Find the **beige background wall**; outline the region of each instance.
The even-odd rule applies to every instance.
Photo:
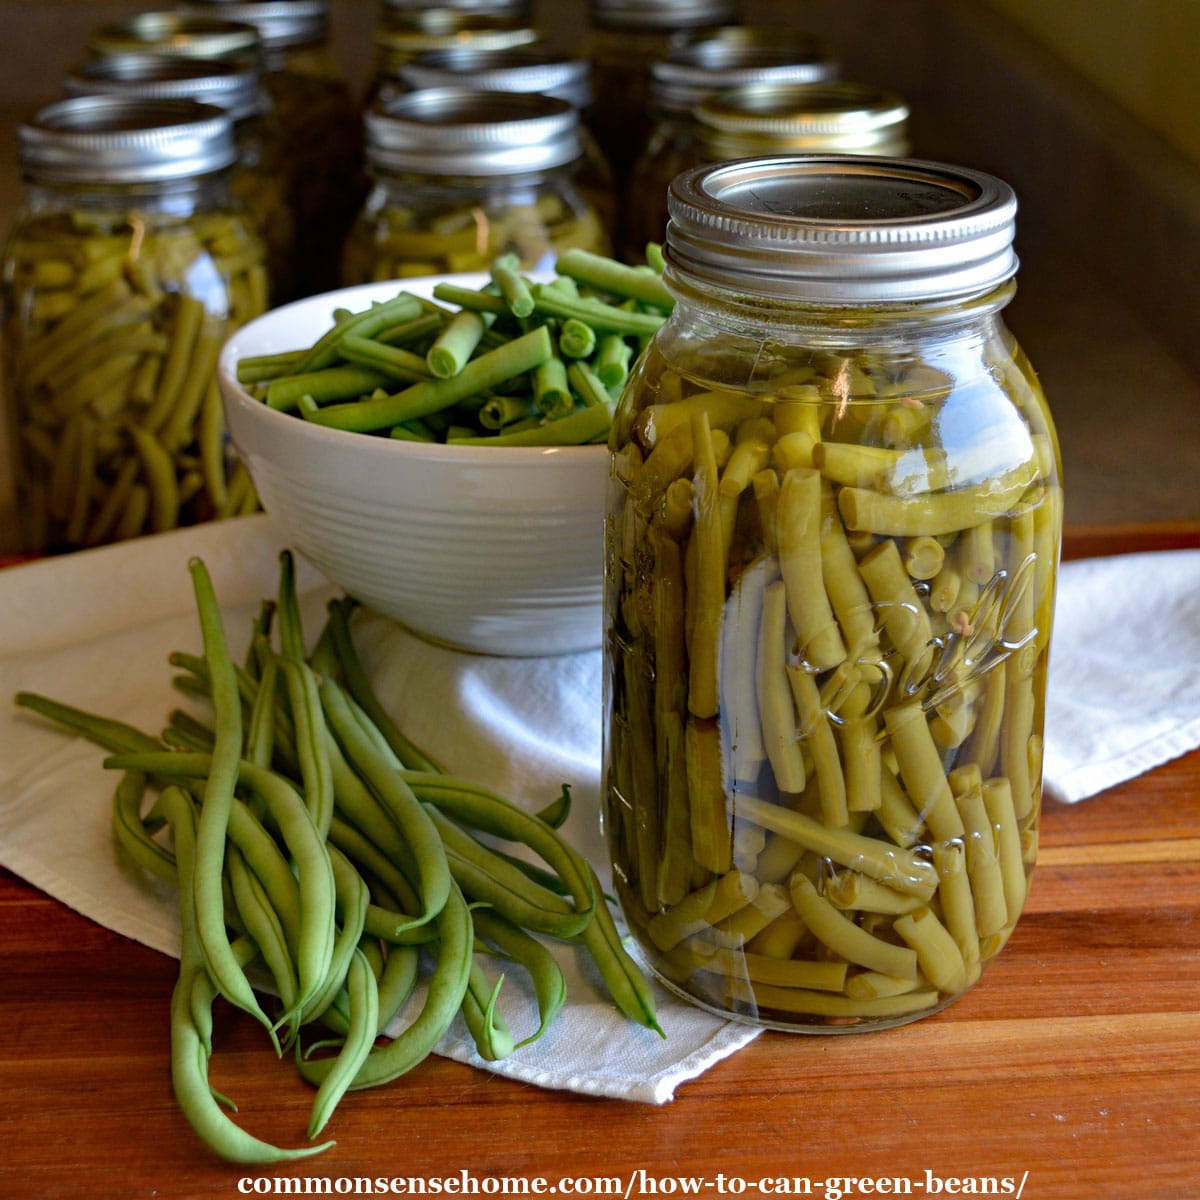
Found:
[[[984,0],[988,5],[1012,19],[1103,91],[1159,133],[1194,162],[1200,164],[1200,4],[1193,0],[1046,0]]]
[[[1194,0],[974,0],[953,0],[949,8],[989,8],[1004,16],[1194,162],[1200,165],[1200,2]],[[175,7],[169,2],[114,0],[0,0],[0,59],[0,107],[20,108],[55,98],[61,72],[76,61],[85,33],[100,23],[150,9]],[[929,35],[923,0],[892,0],[888,3],[834,3],[829,0],[742,0],[743,20],[794,23],[831,32],[846,46],[851,63],[912,80],[919,76]],[[380,7],[379,0],[331,0],[335,52],[349,76],[365,81],[371,58],[370,34]],[[581,38],[586,22],[587,0],[533,0],[537,23],[562,43]],[[887,31],[885,45],[872,47],[874,28]],[[896,45],[895,29],[907,27],[910,35]]]

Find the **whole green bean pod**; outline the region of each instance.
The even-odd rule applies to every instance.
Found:
[[[539,885],[512,863],[494,852],[435,809],[432,815],[446,850],[452,875],[466,896],[474,903],[485,903],[521,927],[565,939],[576,936],[592,918],[591,910],[578,911],[557,893]]]
[[[553,955],[539,940],[493,911],[483,907],[474,907],[472,913],[477,948],[489,944],[503,957],[520,965],[528,974],[533,985],[539,1014],[539,1025],[533,1032],[513,1046],[513,1050],[536,1041],[548,1028],[567,1000],[566,982],[562,969]]]
[[[420,1011],[404,1029],[386,1045],[373,1049],[361,1065],[350,1086],[357,1089],[382,1085],[406,1073],[428,1056],[449,1027],[460,1008],[470,980],[473,945],[473,929],[470,911],[458,888],[452,884],[445,903],[435,919],[438,935],[436,961]],[[332,1068],[330,1059],[303,1063],[299,1071],[307,1080],[318,1084]]]
[[[205,775],[204,797],[197,828],[197,855],[193,883],[197,938],[208,970],[222,995],[231,1003],[254,1016],[269,1030],[272,1023],[263,1011],[245,975],[231,953],[225,929],[222,884],[226,836],[242,750],[242,712],[235,670],[226,643],[222,620],[209,574],[201,560],[194,557],[189,563],[205,649],[205,659],[210,675],[216,724],[216,737],[209,767]]]
[[[258,953],[269,971],[283,1006],[283,1013],[277,1020],[275,1028],[289,1026],[289,1040],[296,1035],[298,979],[279,916],[272,906],[262,885],[247,865],[242,854],[235,844],[226,850],[227,868],[234,902],[242,922],[258,949]]]
[[[644,973],[626,949],[611,913],[602,900],[597,906],[595,918],[584,930],[579,939],[596,964],[617,1007],[629,1018],[666,1037],[657,1017],[657,1005],[652,988]],[[593,872],[593,884],[599,889]]]
[[[320,686],[321,698],[333,732],[341,743],[348,759],[377,795],[408,841],[417,870],[422,910],[413,920],[413,925],[420,925],[435,918],[453,889],[449,866],[441,840],[430,818],[411,791],[402,772],[394,769],[382,757],[355,721],[341,689],[332,680],[322,679]]]
[[[480,1057],[488,1061],[496,1061],[508,1057],[514,1049],[514,1039],[498,1007],[498,998],[504,979],[503,973],[493,985],[479,964],[473,961],[470,973],[468,987],[464,995],[462,1006],[464,1019]]]
[[[324,1128],[337,1105],[364,1064],[374,1044],[379,1021],[379,992],[377,980],[364,954],[355,946],[346,976],[349,1016],[346,1036],[332,1066],[321,1080],[314,1098],[307,1133],[310,1138],[316,1137]]]
[[[171,1070],[173,1090],[181,1110],[200,1139],[224,1160],[250,1164],[265,1164],[307,1157],[329,1148],[333,1143],[293,1149],[280,1148],[255,1137],[231,1121],[214,1094],[207,1077],[208,1051],[193,1018],[194,990],[210,995],[211,981],[205,969],[195,910],[193,881],[199,849],[195,817],[190,801],[181,791],[173,803],[169,788],[159,800],[172,827],[180,876],[181,953],[179,975],[171,999]],[[230,952],[241,969],[253,955],[253,944],[247,939]]]
[[[297,963],[300,979],[299,997],[302,1004],[307,1002],[327,978],[335,940],[334,922],[336,895],[333,871],[325,845],[302,798],[286,778],[241,759],[236,763],[233,785],[243,784],[261,798],[295,862],[301,902]],[[217,763],[215,755],[163,752],[113,756],[104,763],[112,769],[137,769],[164,779],[203,779],[206,803]],[[219,900],[215,920],[223,920],[223,902]],[[226,815],[223,837],[227,835],[230,817]],[[264,1025],[273,1026],[264,1016]],[[201,826],[205,812],[201,806]]]
[[[413,770],[432,771],[442,770],[428,755],[413,744],[401,731],[379,701],[355,647],[349,624],[354,602],[344,598],[332,600],[328,607],[328,630],[347,689],[353,698],[386,740],[405,767]]]
[[[414,792],[421,800],[434,806],[463,825],[529,847],[553,868],[567,886],[576,910],[580,915],[594,913],[599,906],[591,874],[574,850],[549,825],[488,788],[449,776],[406,771],[401,773]]]

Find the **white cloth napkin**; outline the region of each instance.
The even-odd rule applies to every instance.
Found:
[[[198,554],[212,575],[233,647],[242,647],[261,600],[275,593],[281,544],[268,519],[260,515],[0,570],[0,864],[86,916],[165,954],[179,953],[174,891],[130,868],[117,852],[109,829],[114,776],[101,767],[103,752],[12,705],[18,689],[30,689],[156,732],[183,698],[171,685],[170,651],[201,649],[187,560]],[[1078,801],[1200,744],[1200,552],[1174,552],[1067,563],[1061,572],[1048,706],[1045,783],[1049,796]],[[384,619],[361,613],[361,651],[376,688],[412,739],[455,770],[538,809],[570,782],[575,802],[565,833],[608,880],[606,857],[599,826],[601,664],[599,652],[537,660],[478,657],[431,646]],[[546,1036],[495,1065],[478,1058],[461,1022],[438,1045],[440,1054],[540,1086],[655,1103],[669,1101],[678,1086],[753,1040],[759,1030],[715,1017],[657,990],[664,1040],[617,1014],[587,959],[560,947],[570,997]],[[297,577],[306,629],[315,636],[333,588],[301,560]],[[517,1041],[536,1026],[536,1003],[517,972],[508,973],[502,996]]]
[[[210,570],[235,654],[245,645],[260,601],[276,593],[280,542],[267,518],[260,515],[0,570],[0,864],[86,916],[160,952],[178,955],[179,931],[174,890],[131,868],[117,851],[110,832],[110,803],[117,776],[100,766],[105,753],[12,704],[13,693],[24,688],[158,732],[171,709],[188,703],[171,685],[170,652],[201,649],[187,560],[198,554]],[[604,882],[609,876],[599,825],[600,653],[535,660],[478,657],[431,646],[382,618],[360,613],[360,650],[377,690],[412,739],[452,769],[535,809],[556,798],[563,782],[572,784],[573,809],[564,833],[593,863]],[[614,1008],[589,959],[569,947],[554,948],[567,979],[568,1003],[543,1037],[496,1064],[478,1058],[461,1017],[436,1049],[442,1055],[540,1086],[659,1104],[671,1100],[677,1087],[752,1040],[759,1030],[712,1016],[656,988],[659,1019],[665,1039],[625,1018]],[[521,971],[508,971],[499,1002],[518,1042],[537,1027],[536,1003]],[[315,638],[334,588],[299,560],[297,578],[306,633]]]
[[[1050,662],[1044,766],[1045,794],[1064,802],[1080,801],[1200,746],[1200,549],[1130,554],[1068,562],[1061,567]]]

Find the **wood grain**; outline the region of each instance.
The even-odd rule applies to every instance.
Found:
[[[546,1179],[705,1176],[713,1183],[698,1194],[717,1195],[716,1176],[789,1181],[795,1195],[804,1178],[866,1177],[898,1194],[904,1181],[1026,1178],[1023,1196],[1043,1200],[1196,1198],[1200,1188],[1200,753],[1192,753],[1083,804],[1045,806],[1041,856],[1025,914],[1009,944],[972,992],[937,1016],[902,1028],[863,1035],[810,1037],[769,1032],[680,1090],[674,1102],[658,1107],[544,1091],[442,1059],[431,1059],[391,1086],[346,1097],[330,1126],[338,1146],[322,1158],[264,1172],[217,1162],[200,1146],[174,1105],[169,1082],[167,1008],[176,963],[100,928],[5,872],[0,875],[0,1114],[4,1135],[0,1196],[14,1200],[234,1197],[244,1176],[263,1194],[332,1194],[356,1179],[452,1177]],[[254,1133],[302,1145],[311,1095],[288,1062],[274,1061],[254,1023],[219,1007],[213,1082],[240,1104],[238,1120]],[[1118,541],[1103,540],[1109,554],[1161,543],[1161,531],[1124,532]]]

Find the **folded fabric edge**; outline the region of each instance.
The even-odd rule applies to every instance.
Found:
[[[137,918],[124,913],[118,921],[98,918],[95,914],[100,905],[95,895],[77,887],[69,878],[59,875],[40,861],[29,862],[20,853],[14,854],[6,852],[0,865],[95,925],[176,960],[180,957],[179,932],[177,926]]]
[[[1044,781],[1044,790],[1047,797],[1061,803],[1073,804],[1092,797],[1190,752],[1200,746],[1200,718],[1196,718],[1146,742],[1135,749],[1099,763],[1087,763],[1056,777],[1048,773]]]
[[[677,1087],[693,1079],[753,1041],[764,1030],[735,1022],[720,1027],[702,1046],[696,1047],[682,1059],[635,1083],[622,1078],[577,1071],[563,1073],[522,1063],[515,1057],[493,1063],[482,1059],[469,1041],[447,1036],[436,1048],[436,1052],[453,1060],[508,1078],[553,1090],[566,1090],[592,1096],[661,1106],[673,1100]]]

